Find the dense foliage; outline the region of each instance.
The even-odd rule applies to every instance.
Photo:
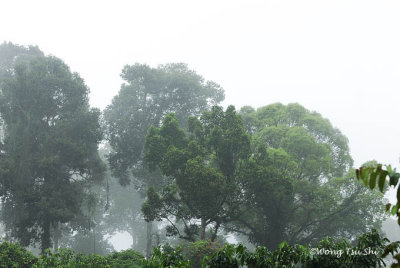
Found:
[[[372,267],[384,265],[383,258],[390,254],[400,261],[400,254],[396,255],[400,242],[389,243],[376,232],[385,216],[382,209],[383,194],[388,187],[398,185],[400,173],[371,161],[354,171],[347,138],[326,119],[316,112],[311,112],[298,104],[272,104],[257,109],[247,106],[236,112],[235,107],[229,105],[226,110],[216,105],[224,99],[224,91],[218,84],[208,81],[182,63],[166,64],[153,68],[143,64],[126,65],[121,74],[124,81],[118,94],[102,114],[89,106],[89,91],[82,78],[58,58],[46,55],[36,47],[25,47],[5,43],[0,46],[0,165],[1,235],[7,242],[0,243],[0,267],[333,267]],[[118,232],[127,232],[133,239],[130,251],[115,252],[109,238]],[[400,217],[400,190],[397,190],[397,204],[387,204],[386,209]],[[256,248],[250,251],[242,244],[235,246],[224,241],[228,236]],[[373,190],[377,184],[380,191],[371,191],[361,183]],[[29,245],[32,250],[39,258],[26,249]],[[97,146],[102,143],[100,154]]]
[[[384,192],[386,186],[392,186],[397,189],[397,194],[396,196],[397,200],[397,204],[389,204],[391,203],[386,204],[386,211],[390,211],[392,215],[396,215],[398,219],[398,223],[400,226],[400,189],[398,183],[399,183],[400,173],[396,172],[396,169],[392,169],[390,165],[386,167],[386,169],[382,167],[382,164],[377,164],[372,166],[363,166],[356,170],[356,177],[358,180],[363,182],[365,186],[370,188],[372,191],[377,185],[381,192]]]
[[[245,196],[245,208],[239,219],[228,228],[243,233],[255,243],[273,249],[283,240],[301,244],[315,243],[326,236],[347,238],[352,240],[372,228],[379,228],[383,217],[381,209],[383,195],[376,192],[369,192],[351,179],[355,173],[350,169],[352,165],[347,138],[326,119],[316,112],[311,112],[298,104],[283,105],[278,103],[259,108],[255,110],[250,107],[241,108],[241,113],[246,130],[252,134],[252,154],[250,158],[241,162],[235,173],[242,185]]]
[[[107,139],[112,149],[108,156],[110,168],[113,176],[118,179],[122,186],[126,186],[132,182],[138,191],[144,194],[148,186],[161,188],[164,182],[161,174],[156,172],[149,173],[143,162],[143,152],[144,142],[147,131],[150,126],[159,126],[166,114],[174,112],[181,123],[186,123],[187,116],[198,116],[212,105],[217,104],[224,99],[224,91],[219,85],[211,81],[205,81],[203,77],[188,68],[186,64],[178,63],[172,63],[152,68],[143,64],[128,65],[123,68],[121,75],[124,81],[118,94],[113,99],[111,104],[104,111],[105,126]],[[131,222],[127,224],[127,231],[133,230],[130,226],[142,217],[139,209],[131,209],[127,215]],[[149,257],[152,246],[152,240],[153,232],[152,223],[148,221],[146,238],[147,242],[146,250]]]
[[[241,111],[243,122],[231,105],[224,113],[222,108],[214,106],[210,112],[206,112],[199,118],[189,118],[187,132],[179,126],[178,121],[173,115],[168,115],[159,128],[151,127],[146,138],[146,149],[145,158],[151,170],[158,167],[168,180],[166,186],[160,191],[150,188],[142,210],[148,220],[167,220],[170,224],[170,234],[193,241],[205,238],[208,226],[211,240],[214,240],[219,228],[243,234],[249,238],[251,242],[274,250],[283,239],[291,243],[314,244],[326,236],[341,237],[353,240],[358,236],[372,228],[379,228],[384,215],[381,210],[383,195],[377,192],[370,192],[360,184],[351,179],[355,174],[350,168],[352,164],[347,139],[325,119],[318,114],[310,112],[298,104],[281,105],[273,104],[256,110],[246,107]],[[184,222],[183,232],[174,223]]]
[[[0,156],[0,194],[2,198],[2,218],[9,236],[18,240],[24,245],[40,244],[42,251],[50,247],[52,243],[51,234],[58,224],[72,222],[78,223],[82,214],[81,206],[86,194],[85,189],[88,184],[101,180],[104,168],[97,151],[97,146],[102,138],[99,122],[100,110],[89,108],[88,99],[89,90],[77,73],[71,73],[68,66],[59,59],[50,56],[21,54],[12,58],[12,69],[5,72],[5,78],[1,81],[0,108],[1,117],[4,122]],[[0,50],[10,48],[1,46]]]
[[[175,63],[174,64],[160,65],[157,69],[142,64],[128,65],[123,68],[121,76],[125,81],[118,94],[104,112],[107,131],[107,138],[113,150],[109,155],[110,167],[114,176],[119,179],[121,184],[126,186],[130,181],[130,172],[135,171],[142,160],[144,141],[149,126],[158,126],[166,114],[175,113],[180,122],[186,123],[187,117],[193,115],[198,116],[212,105],[219,103],[225,98],[222,88],[217,84],[211,81],[207,81],[195,72],[191,70],[185,64]],[[155,182],[149,184],[154,186]]]
[[[383,257],[387,240],[381,238],[377,232],[373,231],[362,235],[353,246],[346,240],[338,240],[328,237],[320,241],[315,247],[296,245],[292,246],[285,242],[281,242],[277,250],[271,251],[264,247],[258,247],[252,252],[241,244],[237,245],[226,244],[221,248],[211,242],[201,241],[173,248],[168,245],[155,249],[153,255],[147,261],[141,254],[131,250],[111,253],[107,256],[74,254],[71,250],[61,249],[52,254],[49,250],[38,258],[16,244],[6,242],[0,243],[0,259],[1,267],[112,267],[149,267],[153,268],[176,267],[224,267],[228,268],[241,267],[255,268],[260,267],[381,267],[386,264]]]
[[[168,179],[167,185],[162,189],[160,196],[153,188],[149,189],[147,199],[143,206],[143,212],[147,220],[167,220],[170,224],[170,233],[192,241],[206,239],[206,228],[210,226],[211,232],[210,240],[215,241],[220,226],[236,217],[243,202],[239,183],[235,179],[234,173],[238,162],[247,158],[250,151],[250,140],[241,123],[241,118],[237,115],[233,106],[228,107],[225,112],[219,106],[214,106],[210,112],[204,112],[200,119],[191,116],[188,123],[188,134],[179,126],[176,117],[172,114],[166,116],[160,128],[151,127],[146,138],[146,151],[145,158],[151,169],[157,166]],[[175,218],[184,223],[184,229],[182,233],[173,222]]]
[[[390,165],[387,166],[386,169],[382,167],[382,164],[375,163],[374,165],[364,165],[356,170],[356,176],[357,180],[362,181],[366,187],[372,190],[377,186],[382,193],[387,186],[397,188],[397,196],[396,194],[397,201],[395,205],[390,203],[386,204],[386,211],[390,211],[391,214],[396,216],[398,225],[400,225],[400,188],[398,184],[399,183],[400,173],[396,172],[396,169],[392,169]],[[398,246],[400,242],[396,241],[388,245],[385,250],[385,254],[393,253]],[[397,263],[392,265],[392,267],[400,267],[400,253],[394,255],[395,260],[396,258]]]

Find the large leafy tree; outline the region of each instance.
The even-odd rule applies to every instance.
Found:
[[[124,67],[121,76],[125,81],[119,93],[113,100],[111,105],[106,108],[104,115],[107,126],[107,137],[113,151],[109,156],[110,167],[113,175],[119,179],[122,185],[128,184],[131,178],[130,173],[142,164],[144,140],[149,126],[159,126],[165,115],[174,112],[181,123],[185,124],[188,116],[198,116],[203,112],[224,99],[223,89],[217,84],[211,81],[207,81],[195,72],[189,69],[186,64],[174,63],[152,68],[146,65],[138,64]]]
[[[178,125],[178,121],[173,114],[168,115],[160,128],[154,127],[150,128],[146,140],[146,160],[150,168],[158,167],[169,180],[159,195],[153,188],[149,189],[147,199],[142,208],[147,220],[166,220],[171,224],[169,230],[171,234],[176,234],[183,238],[193,241],[199,238],[203,240],[206,238],[206,229],[209,225],[212,230],[211,241],[215,240],[219,229],[222,225],[236,217],[242,202],[242,192],[236,180],[234,173],[238,162],[247,158],[250,151],[250,140],[248,135],[244,130],[240,116],[237,115],[233,106],[228,107],[225,113],[219,106],[214,106],[210,112],[204,112],[200,119],[191,116],[188,125],[188,134]],[[175,225],[175,221],[182,221],[185,227],[182,233]]]
[[[273,104],[255,110],[250,107],[244,107],[241,111],[247,131],[252,133],[252,155],[250,159],[241,163],[236,174],[246,196],[246,209],[231,229],[246,233],[252,242],[274,248],[284,240],[294,243],[306,244],[315,242],[326,236],[347,237],[351,239],[372,227],[378,227],[382,218],[380,210],[382,196],[378,193],[370,193],[350,179],[356,174],[351,170],[352,160],[349,154],[348,142],[345,136],[318,113],[310,112],[298,104]]]
[[[150,173],[143,163],[143,151],[145,137],[150,126],[159,126],[167,113],[175,113],[181,123],[185,124],[188,116],[199,116],[201,112],[220,102],[224,99],[223,89],[217,84],[211,81],[205,81],[203,77],[188,68],[186,64],[178,63],[172,63],[153,68],[143,64],[128,65],[123,68],[121,76],[125,81],[118,94],[104,112],[107,132],[107,139],[112,149],[108,158],[113,177],[118,178],[121,185],[127,185],[133,181],[135,186],[144,195],[148,185],[159,188],[164,184],[160,172],[155,171]],[[151,221],[147,227],[147,255],[149,256],[152,248],[151,233]],[[133,219],[138,217],[132,214]]]
[[[81,214],[81,206],[85,193],[86,186],[92,182],[101,179],[104,167],[98,156],[97,147],[102,138],[99,122],[99,110],[90,109],[88,102],[88,89],[79,75],[70,71],[67,65],[55,57],[35,56],[20,53],[11,60],[13,67],[11,71],[7,71],[1,84],[0,111],[5,126],[4,137],[1,147],[0,162],[0,181],[3,211],[2,216],[9,234],[25,245],[40,242],[42,250],[51,247],[51,229],[61,223],[73,221]]]

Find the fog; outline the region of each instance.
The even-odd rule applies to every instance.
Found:
[[[115,1],[111,3],[104,1],[75,1],[3,1],[0,6],[2,13],[0,17],[0,43],[9,42],[22,46],[35,45],[47,55],[58,57],[74,72],[78,73],[90,90],[88,104],[99,109],[102,113],[111,107],[113,98],[120,93],[121,84],[131,85],[120,76],[124,66],[132,66],[136,63],[145,64],[155,70],[162,64],[175,63],[185,63],[190,70],[210,81],[218,83],[225,92],[225,98],[220,104],[225,112],[230,105],[234,105],[238,114],[241,107],[250,106],[255,109],[277,103],[287,105],[297,103],[310,112],[315,111],[325,118],[348,139],[349,152],[354,162],[353,167],[358,168],[364,163],[372,160],[400,168],[400,130],[398,106],[400,98],[400,37],[397,33],[400,23],[400,3],[396,1],[256,1]],[[124,226],[113,228],[113,236],[109,240],[117,250],[130,248],[134,243]],[[135,202],[139,216],[141,203],[145,201],[147,183],[130,185],[132,193],[142,186]],[[96,194],[105,198],[104,188],[106,184],[103,182],[96,186]],[[162,224],[154,227],[160,237],[164,235],[163,225],[167,220],[163,219]],[[391,190],[385,195],[392,203],[396,202],[395,190]],[[233,242],[234,232],[226,231],[223,238]],[[117,176],[106,174],[117,185]],[[183,125],[183,120],[177,112],[177,120]],[[117,147],[112,147],[107,153],[117,151]],[[99,228],[99,232],[107,234],[108,230]],[[171,238],[158,238],[162,243]],[[213,228],[219,223],[210,221]],[[145,251],[145,245],[141,245],[140,250]],[[143,220],[140,226],[146,228]],[[107,163],[106,156],[101,157]]]

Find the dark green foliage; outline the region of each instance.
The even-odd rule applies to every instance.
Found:
[[[65,268],[69,267],[72,268],[115,268],[142,267],[142,263],[144,259],[143,255],[133,250],[127,250],[119,252],[115,252],[110,254],[106,257],[94,254],[86,255],[79,253],[78,255],[69,249],[62,248],[54,252],[47,250],[38,258],[36,257],[30,252],[16,244],[8,242],[2,242],[0,245],[0,267],[9,268],[7,267],[40,268],[49,268],[53,267],[56,268],[60,267]]]
[[[308,111],[298,104],[283,105],[278,103],[256,109],[245,107],[241,109],[244,125],[248,132],[252,134],[252,154],[250,158],[238,164],[235,175],[243,190],[245,203],[241,217],[227,228],[247,235],[253,243],[275,249],[281,241],[285,240],[292,244],[315,244],[325,236],[342,237],[351,240],[372,228],[380,228],[381,221],[384,217],[380,210],[382,195],[378,193],[371,193],[358,184],[353,183],[354,170],[349,169],[352,165],[347,138],[318,113]]]
[[[111,268],[112,267],[126,268],[137,267],[141,267],[142,261],[144,260],[144,256],[136,251],[130,249],[123,251],[119,252],[115,252],[107,256],[107,261]]]
[[[385,265],[382,255],[388,240],[380,238],[379,234],[375,230],[361,236],[358,241],[356,246],[352,246],[345,240],[335,240],[329,237],[319,242],[315,248],[307,247],[299,245],[291,246],[285,242],[281,243],[277,250],[271,252],[264,247],[259,247],[252,253],[247,250],[242,244],[235,247],[231,245],[226,245],[219,251],[210,257],[203,259],[203,267],[241,267],[245,265],[250,268],[261,267],[355,267],[380,267]]]
[[[53,267],[77,267],[84,268],[82,267],[94,268],[98,267],[101,268],[112,267],[107,263],[107,259],[105,257],[98,255],[84,255],[80,254],[76,255],[72,250],[62,248],[53,253],[50,250],[46,250],[45,253],[40,256],[35,266],[33,266],[38,268]]]
[[[357,244],[353,246],[346,240],[338,240],[328,237],[319,242],[315,247],[296,245],[292,246],[285,242],[280,243],[278,249],[271,251],[264,247],[257,247],[254,252],[250,252],[247,248],[240,244],[236,246],[228,244],[211,254],[207,255],[203,258],[201,267],[224,267],[228,268],[243,267],[255,268],[268,267],[339,267],[381,267],[385,265],[383,258],[383,253],[388,241],[381,238],[377,232],[375,230],[364,234],[358,239]],[[187,249],[179,247],[175,248],[166,247],[157,249],[151,260],[145,261],[146,267],[179,267],[193,267],[194,262],[189,259],[185,252]],[[193,244],[194,247],[203,248],[206,241],[197,242],[197,246]]]
[[[145,159],[151,169],[157,166],[168,179],[165,187],[158,194],[153,188],[149,188],[147,198],[142,210],[148,221],[166,219],[172,224],[169,230],[171,235],[179,235],[179,237],[193,241],[205,239],[206,229],[209,225],[212,231],[211,240],[215,240],[220,226],[236,217],[242,200],[242,196],[238,181],[235,180],[234,173],[237,164],[248,157],[250,150],[250,140],[244,129],[240,118],[236,113],[233,106],[228,107],[224,113],[222,107],[214,106],[210,112],[206,112],[198,119],[193,117],[189,118],[188,127],[189,132],[187,135],[179,126],[175,115],[171,114],[166,116],[160,128],[151,127],[146,138],[146,144]],[[184,228],[183,232],[173,223],[172,217],[184,223]],[[194,220],[200,220],[200,225],[196,224]]]
[[[0,267],[16,267],[27,268],[32,267],[32,265],[36,263],[37,259],[32,253],[21,247],[17,244],[8,242],[3,242],[1,243],[0,244]]]
[[[190,242],[180,245],[182,249],[182,254],[186,259],[190,260],[193,266],[193,267],[197,267],[200,268],[202,264],[202,261],[205,256],[211,256],[221,248],[221,245],[217,242],[212,242],[209,240],[207,241],[201,240],[194,242]]]
[[[182,250],[179,246],[175,249],[167,246],[163,248],[159,247],[154,249],[153,254],[149,260],[143,260],[142,265],[147,268],[165,268],[173,267],[188,268],[192,267],[190,260],[187,260],[182,254]]]
[[[236,246],[227,244],[220,248],[217,244],[206,241],[200,241],[179,246],[174,248],[168,245],[154,249],[154,253],[148,260],[144,259],[142,254],[132,250],[111,253],[107,256],[74,254],[73,250],[61,249],[53,253],[47,250],[38,259],[18,245],[7,242],[0,243],[0,267],[35,267],[39,268],[56,267],[105,267],[149,267],[153,268],[176,267],[224,267],[228,268],[241,267],[257,268],[266,267],[308,267],[312,268],[325,267],[381,267],[385,265],[383,257],[388,247],[388,240],[383,238],[374,230],[361,236],[354,246],[345,240],[338,240],[328,237],[319,242],[315,247],[296,245],[292,246],[285,242],[280,243],[278,249],[271,251],[264,247],[257,247],[254,252],[250,252],[246,247],[240,244]],[[392,242],[390,251],[394,252],[399,249],[399,245]]]
[[[106,125],[106,137],[112,149],[108,157],[112,175],[118,179],[121,185],[125,186],[133,182],[133,186],[143,195],[149,186],[159,189],[164,185],[164,178],[157,170],[150,173],[144,164],[143,156],[144,140],[150,126],[159,126],[164,117],[169,113],[175,113],[179,121],[185,125],[188,116],[199,116],[203,111],[220,102],[224,99],[223,89],[217,84],[211,81],[207,81],[195,72],[189,69],[186,64],[178,63],[172,63],[153,68],[143,64],[128,65],[123,68],[121,76],[125,82],[122,86],[118,94],[104,112],[104,117]],[[152,225],[150,221],[147,225],[147,256],[149,256],[152,246]],[[137,218],[141,217],[140,210],[136,210],[136,215],[127,214]],[[132,220],[131,226],[137,220]],[[129,227],[129,232],[133,229]]]
[[[379,190],[383,193],[385,189],[385,186],[393,186],[395,189],[397,186],[397,203],[394,205],[390,203],[386,204],[386,211],[390,211],[392,215],[396,215],[398,218],[398,222],[400,226],[400,189],[398,186],[399,179],[400,177],[400,173],[396,172],[396,169],[392,169],[390,165],[385,169],[382,166],[382,164],[375,164],[377,165],[367,166],[365,165],[356,170],[356,178],[364,183],[366,187],[368,187],[372,190],[378,185]]]
[[[2,198],[2,216],[9,236],[16,238],[24,245],[40,243],[43,250],[51,246],[51,232],[58,223],[77,222],[80,215],[86,187],[95,181],[101,180],[104,167],[97,154],[97,145],[102,138],[99,122],[99,110],[90,108],[88,102],[88,89],[79,75],[70,71],[69,67],[60,60],[54,57],[35,56],[22,54],[13,58],[12,72],[8,72],[1,84],[0,107],[1,118],[4,122],[4,138],[1,143],[0,166],[0,194]]]
[[[392,169],[390,165],[384,169],[381,164],[373,163],[373,165],[364,165],[356,170],[356,178],[364,183],[364,185],[372,190],[378,185],[379,191],[384,192],[388,185],[397,188],[397,201],[395,205],[391,204],[390,203],[386,204],[386,212],[390,211],[391,214],[397,216],[398,225],[400,225],[400,188],[398,184],[399,183],[400,173],[396,172],[396,169]],[[385,249],[384,257],[389,254],[389,253],[393,255],[397,262],[391,266],[394,267],[400,267],[400,253],[398,253],[399,241],[389,244]],[[370,207],[373,204],[369,203]]]
[[[182,63],[172,63],[174,64],[161,65],[157,68],[152,68],[146,65],[138,64],[125,66],[121,75],[125,82],[122,86],[120,92],[113,100],[111,105],[106,108],[104,115],[107,126],[107,138],[113,150],[109,157],[110,167],[114,176],[120,179],[120,184],[125,185],[130,182],[130,171],[139,168],[142,160],[144,140],[149,126],[158,126],[167,113],[175,113],[181,123],[185,124],[188,116],[198,116],[203,112],[224,99],[223,88],[211,81],[206,81],[202,77]],[[146,176],[154,181],[147,181],[149,185],[156,186],[158,182],[153,178]]]
[[[75,254],[72,250],[66,249],[60,249],[54,253],[47,250],[45,254],[41,255],[37,262],[35,267],[41,268],[54,267],[78,267],[85,268],[83,267],[94,268],[106,268],[119,267],[123,268],[132,267],[141,267],[141,263],[143,259],[143,255],[139,253],[132,250],[123,251],[110,254],[106,257],[99,255],[92,254],[88,255],[80,254]]]

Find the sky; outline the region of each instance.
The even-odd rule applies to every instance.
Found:
[[[183,62],[206,79],[219,83],[225,90],[226,97],[223,106],[234,104],[238,109],[245,105],[259,107],[278,102],[286,104],[296,102],[311,110],[319,112],[348,137],[352,156],[357,167],[366,161],[375,159],[379,162],[399,167],[400,153],[400,124],[399,120],[400,80],[400,1],[380,0],[289,1],[285,0],[265,1],[190,1],[186,0],[138,1],[40,1],[0,0],[0,42],[9,41],[21,45],[36,45],[47,54],[55,55],[65,61],[73,71],[79,73],[91,90],[90,101],[92,106],[104,109],[118,92],[122,81],[119,75],[125,64],[144,63],[154,67],[171,62]]]

